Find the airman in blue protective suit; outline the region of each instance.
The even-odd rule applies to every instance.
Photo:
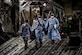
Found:
[[[17,32],[20,34],[24,41],[25,47],[24,45],[26,51],[27,48],[28,42],[28,40],[29,36],[30,38],[30,33],[31,31],[29,23],[28,25],[28,20],[25,20],[25,21],[21,26],[19,31]]]
[[[45,28],[44,24],[44,20],[43,22],[41,15],[40,17],[39,15],[38,20],[34,20],[33,25],[34,23],[32,30],[32,31],[35,30],[35,34],[36,38],[35,40],[36,42],[36,46],[34,47],[37,47],[37,44],[40,43],[40,48],[42,46],[42,42],[43,40],[45,35],[43,29]]]
[[[57,40],[61,40],[61,38],[58,30],[59,24],[59,22],[57,18],[53,16],[55,15],[53,14],[51,14],[51,16],[47,21],[46,25],[45,26],[46,29],[48,29],[48,37],[51,41],[52,45],[54,42],[55,39],[55,43],[59,41]]]

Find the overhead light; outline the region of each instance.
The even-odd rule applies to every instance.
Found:
[[[72,20],[72,17],[69,17],[68,20]]]
[[[46,6],[48,4],[44,3],[43,6]]]

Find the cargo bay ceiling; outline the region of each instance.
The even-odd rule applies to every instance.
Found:
[[[64,6],[65,3],[71,3],[72,4],[72,8],[75,9],[82,9],[81,6],[82,8],[82,0],[52,0],[54,1],[63,6]],[[27,1],[53,1],[51,0],[24,0]],[[9,0],[4,0],[7,1],[11,1]],[[23,0],[18,0],[21,1],[25,1]]]

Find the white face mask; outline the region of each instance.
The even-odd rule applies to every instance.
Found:
[[[36,20],[33,20],[33,22],[36,22]]]
[[[51,18],[54,18],[54,16],[51,16]]]
[[[41,20],[41,18],[38,18],[38,20]]]
[[[28,23],[24,23],[24,26],[28,25]]]

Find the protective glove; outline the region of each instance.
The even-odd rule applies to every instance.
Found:
[[[58,28],[57,27],[56,23],[55,25],[54,23],[54,29]]]

